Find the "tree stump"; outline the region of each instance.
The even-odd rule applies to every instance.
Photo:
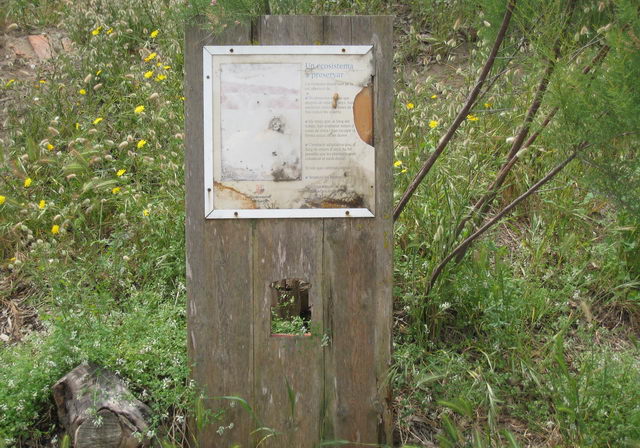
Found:
[[[148,428],[147,421],[150,415],[150,409],[131,394],[121,379],[113,373],[94,364],[81,364],[59,380],[52,388],[59,419],[65,429],[72,439],[74,448],[134,448],[150,446],[146,438],[139,437],[146,435]]]

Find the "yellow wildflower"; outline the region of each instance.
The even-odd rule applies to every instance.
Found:
[[[143,112],[145,109],[144,105],[140,105],[136,107],[135,106],[134,112],[135,114],[139,114]]]
[[[160,74],[158,75],[157,75],[156,79],[157,81],[161,81],[165,79],[166,79],[166,75]]]
[[[46,207],[46,201],[44,200],[40,200],[38,206],[38,208],[42,210],[43,209]]]
[[[401,173],[403,173],[407,172],[407,168],[403,168],[401,171]]]
[[[60,230],[60,226],[56,224],[54,224],[51,229],[51,233],[55,235],[56,234],[58,234]]]
[[[165,65],[162,67],[166,70],[170,70],[171,68],[171,66],[169,65]]]
[[[77,121],[75,124],[75,128],[77,131],[78,129],[79,131],[80,125]]]
[[[8,87],[15,82],[15,79],[10,79],[5,85],[5,87]]]
[[[415,107],[413,103],[410,102],[406,104],[407,109],[411,110],[412,109]]]
[[[439,124],[439,122],[435,120],[430,120],[429,125],[430,128],[432,129],[436,128]]]
[[[94,126],[95,125],[96,125],[100,123],[100,122],[104,120],[103,119],[102,117],[99,117],[97,118],[93,121]]]
[[[110,35],[111,34],[113,33],[113,28],[109,28],[106,32],[106,34]]]
[[[121,187],[115,187],[111,190],[112,194],[117,194],[121,191]]]
[[[485,103],[484,104],[484,108],[488,109],[492,107],[492,103],[487,102]]]
[[[156,38],[158,36],[159,32],[159,30],[155,30],[151,32],[150,35],[151,38]]]
[[[39,81],[40,84],[45,84],[46,82],[47,81],[42,79],[40,80]]]
[[[6,196],[2,195],[0,195],[0,205],[4,204],[6,200]]]
[[[97,76],[98,76],[102,73],[102,69],[98,69],[100,70],[97,70],[96,75]]]
[[[46,148],[50,151],[52,151],[54,149],[54,145],[50,144],[52,143],[47,143]]]
[[[162,63],[161,62],[157,62],[156,65],[157,67],[161,67],[162,65]]]
[[[137,148],[140,149],[144,147],[147,143],[147,141],[143,139],[140,139],[137,144]]]
[[[437,96],[438,95],[434,94],[429,98],[434,99],[438,98],[437,97]]]
[[[398,167],[402,165],[403,162],[400,160],[398,160],[394,162],[394,167]]]
[[[468,114],[466,118],[470,121],[478,121],[479,118],[476,116],[472,114]]]
[[[11,262],[15,262],[16,261],[16,257],[13,257],[8,260]]]
[[[153,75],[153,71],[148,71],[146,72],[145,72],[143,76],[148,79],[152,77]]]
[[[91,33],[93,36],[97,36],[101,32],[102,28],[102,26],[98,26],[98,27],[91,31]]]
[[[126,169],[121,169],[117,171],[116,175],[119,177],[123,176],[126,173]]]
[[[145,217],[150,215],[150,211],[148,209],[144,209],[142,213]]]
[[[148,62],[154,59],[157,55],[157,53],[155,52],[151,52],[145,59],[144,57],[144,61]]]
[[[24,181],[24,186],[25,188],[29,188],[30,187],[32,183],[32,179],[29,177],[27,177]]]
[[[77,92],[81,95],[86,95],[86,91],[85,89],[81,89]]]

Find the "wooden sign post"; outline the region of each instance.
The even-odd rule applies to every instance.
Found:
[[[196,435],[201,447],[257,446],[296,448],[314,447],[323,441],[338,440],[391,446],[392,423],[388,374],[391,359],[392,289],[392,179],[393,147],[392,18],[379,16],[330,17],[308,16],[264,16],[250,25],[236,25],[215,36],[198,25],[189,26],[186,35],[186,218],[188,302],[188,345],[194,380],[205,391],[207,408],[225,412]]]

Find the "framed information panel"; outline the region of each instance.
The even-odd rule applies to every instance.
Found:
[[[204,179],[205,217],[210,219],[247,218],[373,217],[375,213],[375,153],[373,138],[373,86],[374,66],[372,46],[315,46],[203,46]]]

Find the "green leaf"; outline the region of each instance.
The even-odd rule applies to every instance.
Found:
[[[322,442],[317,446],[322,447],[340,446],[352,444],[352,443],[346,440],[332,440],[330,441],[324,441]]]
[[[85,193],[90,190],[96,191],[105,190],[109,190],[117,185],[118,181],[114,179],[105,180],[97,179],[93,179],[86,183],[85,183],[82,189],[82,192]]]
[[[517,441],[515,437],[510,431],[504,429],[503,434],[509,443],[508,447],[513,448],[520,448],[520,444]]]
[[[418,379],[415,385],[416,388],[422,388],[427,386],[445,377],[447,375],[441,374],[422,374]]]
[[[246,410],[260,429],[264,428],[255,414],[251,406],[247,402],[247,401],[237,396],[221,396],[212,398],[216,399],[223,399],[239,403],[242,408]]]
[[[285,376],[285,380],[287,391],[290,407],[291,418],[293,419],[295,418],[295,414],[296,398],[295,393],[289,383],[287,378]]]
[[[69,435],[67,434],[65,434],[62,439],[60,443],[60,448],[70,448],[71,444],[71,440]]]
[[[459,414],[463,416],[469,417],[473,417],[473,407],[471,403],[467,400],[460,398],[456,398],[449,401],[441,400],[437,401],[438,405],[448,408]]]

